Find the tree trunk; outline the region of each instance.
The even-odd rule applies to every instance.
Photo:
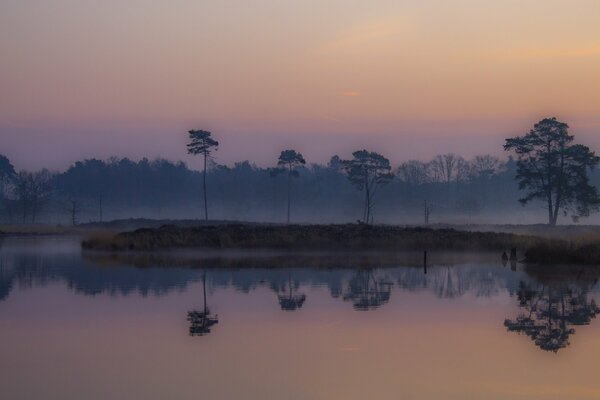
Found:
[[[71,209],[71,214],[72,226],[76,226],[76,221],[77,205],[76,201],[72,200],[71,203],[72,208]]]
[[[103,222],[103,198],[102,193],[99,197],[99,218],[100,222]]]
[[[33,200],[35,201],[32,201],[32,212],[31,223],[34,224],[36,219],[37,209],[37,200]]]
[[[562,194],[564,185],[563,180],[564,158],[561,154],[560,171],[560,178],[558,179],[558,183],[556,189],[556,195],[554,205],[552,224],[550,225],[555,226],[557,223],[558,216],[561,202],[562,202]]]
[[[362,218],[363,222],[367,222],[366,221],[367,215],[366,217],[367,211],[367,205],[368,201],[366,193],[366,189],[365,192],[365,198],[363,208],[363,216]]]
[[[205,216],[205,221],[208,221],[208,216],[207,197],[206,180],[207,160],[207,156],[205,152],[204,157],[203,180],[203,188]]]
[[[25,200],[23,200],[22,204],[23,208],[22,219],[22,223],[24,224],[26,223],[27,213],[27,204]]]
[[[365,198],[363,212],[363,222],[368,224],[368,212],[369,202],[368,181],[368,176],[365,172],[364,178]]]
[[[290,222],[290,211],[291,199],[290,201],[291,193],[291,167],[288,171],[288,175],[287,192],[287,223],[289,226]]]
[[[551,226],[554,226],[556,223],[555,218],[554,220],[553,205],[552,197],[551,193],[549,193],[547,203],[548,201],[548,209],[549,223],[547,223]]]
[[[368,225],[370,222],[370,208],[371,210],[370,201],[370,190],[368,184],[366,187],[366,217],[365,221]]]
[[[206,293],[206,274],[203,274],[203,304],[205,319],[207,314]]]
[[[557,223],[561,199],[560,198],[560,193],[557,193],[557,197],[555,201],[552,220],[552,226],[555,226]]]

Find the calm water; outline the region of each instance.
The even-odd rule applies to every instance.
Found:
[[[76,239],[10,239],[5,240],[0,249],[0,399],[507,399],[600,399],[600,322],[598,274],[588,269],[567,268],[551,275],[502,264],[489,255],[473,255],[468,258],[433,254],[426,275],[418,257],[363,255],[306,255],[246,254],[210,255],[199,259],[197,254],[155,255],[117,257],[81,253]]]

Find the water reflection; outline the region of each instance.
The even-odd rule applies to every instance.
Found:
[[[588,325],[600,311],[594,300],[588,298],[588,288],[583,284],[574,284],[558,283],[549,285],[532,282],[521,282],[517,295],[521,311],[515,319],[506,319],[504,323],[508,331],[527,335],[540,349],[555,352],[569,345],[569,337],[575,333],[574,326]]]
[[[290,275],[287,283],[282,286],[275,286],[275,290],[278,294],[278,301],[280,306],[282,310],[287,311],[294,311],[298,309],[302,308],[306,299],[306,295],[299,291],[299,283],[293,283]]]
[[[468,295],[478,298],[492,298],[505,296],[511,299],[514,309],[499,317],[498,329],[521,334],[530,339],[539,349],[555,352],[568,346],[576,327],[590,323],[600,311],[594,299],[597,289],[598,269],[548,268],[524,268],[519,264],[506,268],[498,255],[478,260],[439,261],[431,254],[425,274],[422,252],[412,256],[369,254],[327,254],[297,255],[265,254],[198,257],[175,254],[82,255],[76,242],[64,244],[22,240],[6,240],[0,251],[0,306],[17,288],[28,289],[61,282],[75,293],[90,296],[105,294],[112,296],[163,296],[175,291],[182,292],[202,284],[202,307],[187,312],[190,336],[207,335],[219,321],[218,316],[211,313],[207,300],[207,292],[232,288],[239,292],[250,294],[261,287],[273,292],[282,311],[294,311],[305,307],[309,290],[325,288],[331,297],[359,311],[374,311],[387,307],[393,295],[420,293],[428,294],[439,301],[450,302]],[[320,307],[319,301],[311,302],[311,307]]]
[[[187,313],[187,320],[190,324],[189,329],[189,336],[202,336],[211,332],[211,327],[219,322],[217,315],[211,315],[210,311],[207,305],[206,290],[206,275],[205,272],[202,276],[203,305],[202,310],[192,310]]]
[[[483,264],[468,264],[464,265],[439,265],[429,269],[427,275],[414,268],[406,268],[396,272],[396,281],[398,287],[408,291],[429,291],[439,298],[451,299],[463,296],[469,292],[478,297],[490,297],[507,291],[511,295],[516,292],[520,276],[492,266]]]
[[[391,290],[393,284],[390,280],[383,276],[371,269],[362,269],[357,271],[353,277],[349,280],[346,291],[343,297],[344,301],[351,301],[355,310],[367,310],[374,309],[388,302],[390,298]]]

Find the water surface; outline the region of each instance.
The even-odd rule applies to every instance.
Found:
[[[598,275],[593,268],[566,267],[550,274],[543,268],[525,270],[522,265],[503,265],[495,255],[431,255],[426,274],[418,255],[385,257],[375,254],[291,254],[247,253],[211,254],[199,258],[194,254],[114,256],[81,253],[76,238],[8,238],[0,246],[0,398],[17,399],[427,399],[600,399],[598,372],[600,356],[600,323],[597,319]]]

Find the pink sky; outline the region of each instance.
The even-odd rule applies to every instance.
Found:
[[[591,0],[559,1],[408,1],[308,0],[301,2],[223,0],[218,2],[138,0],[120,1],[62,0],[5,0],[0,5],[0,152],[10,157],[19,168],[63,168],[80,157],[142,156],[189,160],[184,151],[186,129],[211,129],[222,144],[216,161],[228,163],[246,158],[267,166],[284,147],[296,147],[309,161],[324,162],[335,153],[346,156],[357,147],[379,150],[395,162],[408,158],[428,158],[436,153],[450,151],[469,156],[480,153],[500,154],[503,137],[523,133],[539,118],[553,115],[569,123],[580,140],[600,150],[600,24],[600,3]]]

